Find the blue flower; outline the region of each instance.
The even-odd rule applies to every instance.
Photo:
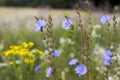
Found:
[[[67,18],[63,21],[62,26],[64,29],[69,29],[72,24],[72,22],[70,18]]]
[[[113,62],[111,58],[108,60],[109,59],[104,59],[104,63],[107,67],[108,66]]]
[[[102,16],[100,20],[102,24],[106,23],[109,19],[110,21],[110,16],[109,15],[105,15],[103,16]]]
[[[75,70],[76,72],[79,76],[82,75],[86,74],[87,70],[87,69],[86,65],[82,64],[81,64],[77,66],[76,66]]]
[[[104,56],[104,63],[107,67],[108,66],[112,63],[112,57],[111,59],[112,55],[112,52],[110,50],[106,50],[108,51],[105,51]]]
[[[37,20],[36,25],[35,31],[38,32],[39,31],[43,31],[44,28],[47,24],[46,20]]]
[[[112,56],[112,52],[109,50],[107,50],[106,52],[105,50],[104,57],[109,56],[111,57]]]
[[[46,77],[50,77],[53,71],[52,67],[49,67],[46,74]]]
[[[34,72],[36,72],[41,69],[41,66],[39,65],[35,67]]]
[[[75,64],[79,61],[77,59],[73,59],[69,61],[69,65],[77,65]]]
[[[58,50],[54,50],[53,55],[54,56],[60,56],[60,51]]]

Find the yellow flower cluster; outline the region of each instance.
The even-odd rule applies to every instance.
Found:
[[[14,58],[15,56],[23,59],[24,63],[28,64],[32,64],[33,65],[35,61],[35,57],[42,56],[44,56],[44,54],[41,50],[37,49],[32,49],[32,48],[34,45],[34,44],[35,43],[31,42],[26,43],[28,42],[23,42],[22,45],[19,46],[15,45],[10,46],[10,49],[5,51],[4,50],[4,55],[7,57],[11,56],[9,57],[13,56]],[[12,60],[11,62],[8,63],[12,65],[13,64],[14,64]],[[33,52],[32,50],[33,50],[35,51]]]
[[[27,58],[25,58],[24,61],[26,64],[30,64],[34,65],[34,60]]]

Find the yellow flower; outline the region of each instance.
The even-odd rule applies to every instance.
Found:
[[[29,59],[27,58],[25,58],[24,61],[26,64],[29,64]]]
[[[23,50],[20,50],[19,54],[20,56],[24,56],[30,51],[27,49],[22,49]]]
[[[15,63],[12,61],[10,61],[9,64],[12,65]]]
[[[35,55],[33,53],[29,52],[26,54],[30,57],[35,57]]]
[[[24,61],[26,64],[32,64],[33,65],[34,64],[34,60],[28,59],[30,58],[25,58]]]
[[[7,56],[11,55],[9,54],[13,55],[17,55],[18,54],[20,49],[21,49],[21,46],[12,46],[14,45],[10,46],[10,50],[8,50],[4,51],[4,55]]]
[[[22,48],[23,47],[19,46],[11,45],[10,48],[14,50],[18,50]]]
[[[23,47],[26,48],[34,46],[34,43],[32,42],[26,43],[28,42],[23,42]]]
[[[30,64],[33,65],[34,65],[35,60],[34,62],[34,60],[30,60]]]
[[[7,56],[11,54],[12,52],[12,50],[6,50],[8,51],[4,51],[4,55]]]
[[[24,48],[26,48],[30,45],[28,45],[27,42],[24,42],[22,43]]]
[[[39,55],[44,56],[44,53],[41,51],[37,49],[36,50],[36,51]]]
[[[13,53],[13,55],[15,55],[19,54],[19,51],[17,50],[16,49]]]
[[[28,43],[30,47],[34,46],[34,43],[32,42],[30,42]]]

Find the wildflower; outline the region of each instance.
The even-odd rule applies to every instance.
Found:
[[[26,56],[27,55],[29,57],[35,57],[35,55],[30,52],[27,52]]]
[[[69,65],[77,65],[75,64],[79,61],[77,59],[73,59],[69,61]]]
[[[15,61],[16,64],[20,64],[21,62],[18,60]]]
[[[24,48],[27,48],[29,46],[27,42],[24,42],[22,43]]]
[[[12,61],[10,61],[9,64],[12,65],[15,63]]]
[[[60,51],[58,50],[54,50],[53,55],[54,56],[60,56]]]
[[[21,46],[12,45],[11,44],[10,49],[18,50],[22,48]]]
[[[39,54],[39,55],[44,56],[44,54],[41,50],[37,49],[34,50]]]
[[[34,46],[34,43],[33,42],[29,42],[28,44],[30,47]]]
[[[110,50],[106,50],[108,51],[105,51],[104,56],[104,63],[107,67],[108,66],[112,63],[112,57],[111,59],[112,55],[112,52]]]
[[[34,65],[34,60],[28,59],[30,58],[25,58],[24,61],[27,65],[28,64]]]
[[[109,15],[105,15],[103,16],[102,16],[100,20],[102,24],[106,23],[109,19],[110,21],[110,16]]]
[[[50,77],[53,71],[52,67],[49,67],[46,74],[46,77]]]
[[[76,66],[75,70],[78,75],[79,73],[79,76],[82,75],[86,74],[87,70],[87,69],[86,65],[82,64],[81,64],[77,66]]]
[[[36,53],[36,50],[34,49],[31,50],[32,53]]]
[[[36,72],[41,69],[41,66],[39,65],[37,65],[34,70],[34,72]]]
[[[109,61],[108,59],[104,59],[104,63],[107,67],[108,66],[112,63],[112,59],[110,57]]]
[[[24,49],[24,48],[20,50],[19,54],[20,56],[24,56],[28,54],[27,53],[30,51],[28,49]]]
[[[35,30],[36,32],[41,31],[43,31],[43,29],[47,24],[46,20],[42,19],[44,20],[39,20],[36,22],[36,26]]]
[[[62,26],[64,29],[69,29],[69,28],[72,24],[72,22],[70,18],[67,18],[63,21]]]
[[[7,56],[8,56],[13,52],[10,50],[6,50],[8,51],[4,51],[4,55]]]
[[[111,57],[112,56],[112,52],[109,50],[107,50],[106,52],[105,50],[104,57],[110,56]]]
[[[27,58],[25,58],[24,61],[26,64],[29,64],[30,60]]]

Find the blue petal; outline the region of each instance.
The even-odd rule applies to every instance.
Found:
[[[112,52],[109,50],[108,50],[103,54],[109,55],[107,56],[112,56]]]
[[[46,77],[50,77],[53,71],[52,67],[49,67],[47,73],[46,72]]]
[[[107,67],[108,65],[109,67],[110,63],[108,60],[104,59],[104,63]]]
[[[109,59],[104,59],[104,63],[107,67],[108,66],[114,61],[111,59],[107,60]]]
[[[77,59],[73,59],[69,61],[69,65],[77,65],[75,64],[79,61]]]
[[[53,56],[60,56],[60,51],[58,50],[54,50]]]
[[[43,29],[47,24],[48,23],[44,20],[39,20],[36,22],[36,26],[35,30],[36,32],[40,31],[44,30]]]
[[[36,27],[35,29],[35,33],[36,32],[40,31],[40,27]]]
[[[110,16],[109,15],[105,15],[103,16],[102,16],[100,20],[102,24],[106,23],[109,19],[110,21]]]
[[[67,18],[63,21],[62,26],[64,29],[69,29],[72,24],[72,23],[71,19]]]
[[[34,72],[36,72],[41,69],[41,66],[39,65],[35,67]]]
[[[76,66],[75,70],[76,72],[79,76],[82,75],[86,74],[87,70],[87,69],[86,65],[82,64],[81,64],[77,66]]]

